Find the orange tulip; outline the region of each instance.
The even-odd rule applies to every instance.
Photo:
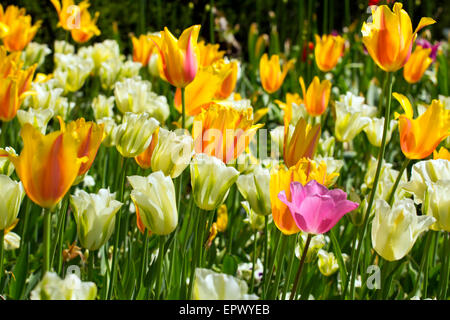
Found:
[[[222,83],[220,88],[215,94],[215,98],[218,99],[225,99],[229,97],[233,92],[236,86],[238,71],[238,65],[237,61],[232,61],[225,65],[228,65],[230,69],[231,67],[231,71],[229,74]]]
[[[415,83],[420,80],[427,69],[431,64],[433,60],[430,56],[432,49],[430,48],[424,48],[420,46],[416,46],[416,48],[404,66],[403,73],[404,79],[409,83]]]
[[[138,38],[137,39],[134,35],[132,38],[133,50],[133,61],[137,62],[141,62],[142,66],[147,66],[149,62],[149,60],[152,54],[156,48],[154,43],[150,38],[148,35],[142,35]]]
[[[0,3],[0,38],[2,38],[4,46],[10,51],[22,51],[34,37],[42,22],[40,20],[32,26],[32,19],[30,15],[25,15],[27,11],[23,8],[20,9],[16,6],[8,6],[4,12],[3,7]]]
[[[270,179],[270,197],[272,209],[272,216],[275,224],[281,232],[287,235],[298,233],[300,230],[297,226],[288,207],[278,199],[278,195],[283,189],[286,193],[288,201],[291,201],[290,186],[291,182],[296,181],[302,183],[303,185],[312,180],[315,180],[328,187],[333,183],[333,181],[338,174],[335,173],[327,174],[326,164],[323,162],[318,165],[315,161],[307,159],[302,159],[294,166],[288,168],[283,165],[281,165],[272,169]]]
[[[392,12],[387,5],[381,5],[372,10],[372,16],[373,22],[369,23],[364,22],[362,28],[363,42],[373,60],[383,70],[389,72],[395,72],[404,66],[411,54],[412,45],[416,38],[418,31],[424,27],[436,23],[432,18],[421,18],[419,24],[413,34],[412,27],[410,18],[406,11],[402,9],[402,3],[395,2]]]
[[[68,131],[73,133],[80,142],[77,156],[80,158],[86,157],[87,161],[82,164],[79,169],[78,176],[84,175],[90,168],[96,156],[101,143],[103,139],[104,124],[99,125],[93,122],[86,122],[84,118],[81,118],[75,121],[73,121],[67,124],[67,128],[62,119],[59,118],[61,129],[61,131]]]
[[[413,110],[408,98],[401,94],[393,93],[393,96],[398,100],[405,112],[405,114],[400,115],[396,113],[396,115],[399,119],[398,124],[400,135],[400,143],[403,154],[410,159],[423,159],[429,156],[436,148],[443,139],[450,135],[450,110],[445,110],[442,104],[439,100],[433,100],[431,104],[424,113],[417,118],[413,120]]]
[[[288,71],[293,68],[294,64],[294,60],[290,60],[285,64],[283,65],[283,69],[281,72],[280,61],[279,56],[275,54],[271,56],[270,60],[268,59],[268,55],[264,54],[260,60],[260,77],[261,83],[265,91],[270,94],[278,91],[283,83]]]
[[[298,78],[302,89],[303,95],[304,104],[307,111],[310,115],[314,116],[318,116],[322,115],[325,111],[328,105],[331,89],[331,83],[328,79],[321,82],[316,75],[306,91],[304,81],[302,77]]]
[[[78,157],[80,142],[71,131],[56,131],[44,136],[39,130],[34,128],[31,124],[26,123],[22,128],[21,132],[21,136],[23,140],[24,146],[20,156],[2,151],[0,156],[7,156],[13,164],[20,179],[29,198],[41,207],[50,209],[60,202],[63,197],[67,193],[77,177],[80,168],[83,163],[87,161],[87,157],[82,158]]]
[[[248,146],[256,132],[259,128],[263,126],[262,124],[253,125],[253,111],[251,107],[246,109],[238,110],[231,105],[225,103],[221,104],[213,102],[208,109],[204,110],[195,117],[192,133],[194,141],[196,153],[204,153],[219,158],[225,163],[235,160]]]
[[[150,144],[144,152],[137,156],[135,158],[136,163],[143,169],[147,169],[151,168],[151,161],[153,153],[154,150],[158,142],[159,130],[159,126],[155,131],[152,136],[152,139]]]
[[[173,85],[178,88],[183,88],[193,81],[198,71],[200,52],[197,41],[201,25],[195,25],[183,31],[179,39],[176,39],[166,27],[161,32],[161,37],[155,36],[150,36],[157,48],[160,56],[160,72],[164,79]]]
[[[316,63],[319,69],[324,72],[327,72],[333,69],[337,65],[339,58],[343,55],[345,40],[341,36],[327,35],[323,35],[322,37],[315,35],[316,42],[315,49],[315,57]]]
[[[89,1],[85,0],[77,5],[74,4],[73,0],[62,0],[62,6],[59,0],[51,0],[58,14],[59,18],[58,26],[62,27],[63,29],[71,32],[73,40],[79,43],[84,43],[90,40],[94,35],[97,36],[102,34],[96,25],[100,12],[96,12],[93,19],[88,10],[90,6]]]
[[[215,62],[220,60],[224,58],[225,51],[220,51],[219,48],[220,48],[219,44],[205,44],[204,40],[198,43],[199,53],[200,51],[199,65],[201,68],[206,67],[211,65]]]

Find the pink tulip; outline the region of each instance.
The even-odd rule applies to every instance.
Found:
[[[284,190],[278,194],[278,198],[287,205],[298,227],[303,231],[312,234],[322,234],[327,232],[347,213],[357,208],[359,204],[351,201],[347,200],[347,194],[343,191],[339,189],[328,190],[326,187],[320,184],[316,180],[312,180],[304,186],[298,182],[292,182],[290,186],[292,202],[288,201]]]

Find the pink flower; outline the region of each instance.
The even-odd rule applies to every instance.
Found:
[[[281,191],[278,195],[278,198],[287,205],[297,225],[302,231],[313,234],[322,234],[327,232],[347,213],[357,208],[359,204],[351,201],[347,200],[347,194],[343,191],[339,189],[328,190],[326,187],[320,184],[316,180],[312,180],[304,186],[298,182],[291,182],[290,187],[292,202],[288,202],[285,191]]]

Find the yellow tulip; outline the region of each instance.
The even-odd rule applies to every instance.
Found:
[[[433,100],[431,104],[424,113],[417,118],[413,120],[413,110],[408,98],[401,94],[393,93],[393,96],[398,100],[405,112],[403,115],[395,114],[399,119],[398,124],[400,135],[400,143],[403,154],[410,159],[423,159],[429,156],[436,148],[443,139],[450,135],[450,110],[445,110],[442,104],[439,100]]]
[[[316,75],[306,91],[305,84],[302,76],[299,79],[303,94],[304,105],[309,115],[318,116],[322,115],[325,111],[328,105],[331,89],[331,82],[328,80],[323,80],[322,83]]]
[[[155,45],[148,35],[142,35],[138,38],[137,39],[134,35],[132,38],[133,50],[133,61],[137,62],[141,62],[142,66],[147,66],[150,58],[155,49]]]
[[[419,24],[413,34],[411,21],[409,16],[406,11],[402,9],[402,3],[396,2],[393,7],[393,11],[386,5],[379,6],[372,10],[372,16],[373,22],[369,23],[364,22],[362,28],[363,42],[370,55],[377,65],[383,70],[389,72],[395,72],[404,66],[410,56],[413,43],[415,41],[418,31],[424,27],[436,23],[433,19],[427,17],[420,20]]]
[[[416,83],[420,80],[427,69],[431,64],[433,60],[430,58],[431,48],[424,48],[418,45],[411,55],[409,59],[404,66],[403,72],[403,76],[405,80],[409,83]]]
[[[219,48],[220,48],[219,44],[205,44],[205,42],[201,40],[198,44],[200,54],[199,59],[199,65],[201,68],[206,67],[211,65],[215,62],[223,58],[225,51],[220,51]]]
[[[433,151],[433,159],[445,159],[450,161],[450,153],[446,148],[442,147],[439,150],[439,152]]]
[[[337,64],[339,59],[343,53],[345,41],[341,36],[327,35],[323,35],[322,37],[315,35],[316,42],[315,49],[315,60],[319,69],[324,72],[327,72],[333,69]]]
[[[143,169],[147,169],[151,168],[151,163],[153,152],[158,142],[159,130],[159,126],[154,132],[152,135],[151,141],[150,145],[146,148],[144,152],[143,152],[137,156],[135,158],[136,163]]]
[[[290,60],[283,65],[283,70],[281,71],[279,56],[275,54],[271,56],[270,60],[268,59],[268,55],[264,54],[260,60],[260,77],[261,83],[265,91],[270,94],[278,91],[283,83],[288,71],[294,66],[294,60]]]
[[[76,178],[82,164],[87,161],[86,157],[80,158],[78,155],[80,142],[71,131],[56,131],[44,136],[39,130],[34,128],[31,124],[26,123],[22,128],[21,133],[24,146],[20,155],[10,154],[4,151],[0,152],[0,156],[7,156],[12,162],[28,196],[32,201],[42,207],[51,209],[60,201],[69,190]]]
[[[272,207],[272,215],[274,222],[280,231],[287,235],[298,233],[300,230],[297,226],[288,207],[278,198],[278,194],[284,190],[289,201],[291,197],[290,190],[290,186],[291,182],[295,181],[299,182],[303,185],[312,180],[314,180],[328,187],[332,184],[338,174],[336,173],[327,174],[327,168],[325,162],[318,164],[313,160],[305,159],[301,159],[296,165],[289,168],[283,165],[281,165],[272,169],[270,179],[270,199]]]
[[[162,78],[178,88],[183,88],[193,81],[197,73],[199,65],[200,51],[197,42],[201,25],[195,25],[183,31],[179,39],[176,39],[166,27],[161,32],[161,37],[155,36],[151,36],[158,50],[160,57],[160,71]]]
[[[22,51],[34,37],[42,23],[40,20],[32,26],[32,19],[30,15],[25,15],[27,11],[23,8],[20,9],[16,6],[8,6],[4,12],[3,7],[0,3],[0,38],[2,38],[4,46],[6,47],[8,51]]]
[[[225,99],[229,97],[233,92],[236,86],[238,71],[239,67],[237,61],[232,61],[227,64],[225,64],[227,67],[231,69],[231,71],[228,75],[222,82],[220,89],[216,91],[215,95],[214,95],[216,99]]]
[[[235,109],[231,104],[224,104],[212,103],[210,107],[199,114],[195,117],[192,133],[194,141],[196,153],[202,153],[219,158],[225,163],[232,161],[238,157],[247,147],[258,129],[264,125],[260,124],[253,125],[253,111],[251,107],[240,110]]]

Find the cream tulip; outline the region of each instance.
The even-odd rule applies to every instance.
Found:
[[[18,110],[17,117],[21,126],[22,126],[26,123],[29,123],[39,130],[43,134],[45,134],[48,122],[52,118],[54,114],[51,109],[34,109],[30,108],[28,111],[22,110]]]
[[[252,210],[256,213],[260,215],[266,216],[271,214],[270,190],[269,186],[270,180],[270,173],[268,169],[264,169],[259,164],[254,171],[248,174],[242,175],[239,176],[236,182],[238,189],[241,194],[249,203]]]
[[[430,228],[433,230],[439,231],[440,230],[450,232],[450,180],[440,180],[434,183],[427,183],[427,190],[424,205],[424,211],[428,216],[432,216],[437,220]]]
[[[380,118],[371,118],[370,121],[363,129],[369,141],[373,146],[377,147],[381,146],[382,135],[384,126],[384,117]],[[386,136],[386,143],[390,141],[392,134],[397,126],[397,120],[391,120],[389,125],[389,129]]]
[[[19,213],[20,208],[25,192],[23,186],[21,182],[17,182],[13,180],[9,177],[5,175],[1,174],[0,177],[0,184],[1,188],[0,199],[0,230],[4,230],[10,227],[15,221]]]

